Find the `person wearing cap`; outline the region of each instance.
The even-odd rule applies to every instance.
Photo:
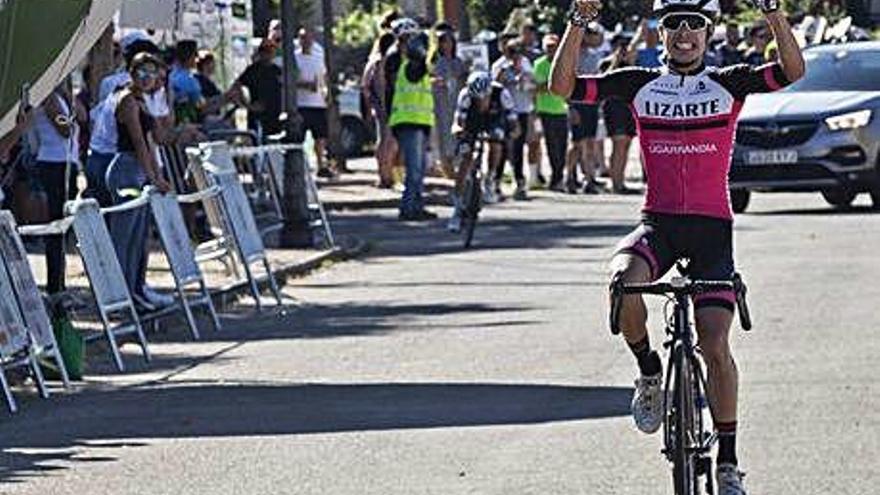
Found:
[[[562,183],[565,163],[568,133],[568,106],[565,99],[548,91],[548,85],[552,60],[559,43],[559,37],[555,34],[549,34],[544,36],[542,43],[543,48],[546,54],[536,60],[534,70],[535,82],[537,86],[536,105],[536,113],[540,119],[544,134],[546,148],[551,168],[550,187],[555,188]]]
[[[427,62],[428,37],[414,20],[409,18],[400,18],[392,22],[391,29],[397,40],[384,62],[383,72],[385,77],[386,109],[389,116],[389,129],[398,143],[398,148],[406,169],[404,189],[400,205],[399,219],[405,221],[423,221],[436,219],[438,215],[426,209],[423,193],[428,157],[428,145],[431,129],[435,123],[433,90]]]
[[[86,190],[84,196],[96,199],[102,207],[110,206],[112,202],[111,191],[106,187],[105,178],[109,166],[118,150],[118,129],[116,123],[116,109],[119,101],[112,96],[132,82],[130,68],[135,57],[143,52],[155,56],[159,53],[159,48],[140,32],[135,32],[125,36],[120,42],[125,65],[117,71],[105,77],[100,83],[98,104],[90,111],[91,132],[88,155],[84,169],[87,182]],[[169,137],[169,130],[174,126],[165,84],[156,84],[141,95],[145,108],[156,123],[151,136],[158,141],[165,142]],[[160,80],[164,78],[165,66],[158,68]]]
[[[619,290],[620,284],[647,283],[663,277],[681,258],[688,258],[688,276],[696,280],[733,280],[736,271],[733,255],[733,214],[730,203],[728,181],[737,118],[749,94],[773,92],[801,78],[805,70],[804,57],[778,0],[752,0],[755,7],[761,11],[778,44],[779,61],[755,67],[743,64],[722,68],[705,66],[705,54],[721,9],[718,0],[656,0],[653,14],[659,19],[661,40],[667,52],[664,68],[625,67],[594,76],[577,77],[576,64],[586,25],[598,16],[602,0],[574,0],[569,16],[569,23],[551,69],[551,90],[572,100],[590,102],[614,99],[629,105],[638,125],[647,189],[640,225],[619,243],[610,264],[611,296]],[[715,474],[717,495],[746,495],[736,451],[738,372],[728,341],[737,295],[731,290],[696,295],[693,299],[695,325],[706,370],[708,400],[718,440]],[[625,295],[621,301],[617,327],[634,357],[639,371],[631,407],[636,428],[646,433],[656,433],[663,424],[665,402],[663,365],[657,352],[651,347],[646,324],[648,315],[644,301],[637,295]]]

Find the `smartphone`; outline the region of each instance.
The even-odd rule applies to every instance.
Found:
[[[659,23],[657,19],[651,18],[652,19],[648,19],[646,25],[648,29],[655,30],[658,28]]]

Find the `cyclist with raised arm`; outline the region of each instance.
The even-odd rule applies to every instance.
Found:
[[[703,60],[719,9],[718,0],[655,0],[654,8],[666,54],[665,66],[655,69],[633,67],[614,70],[598,76],[575,77],[577,58],[586,25],[598,16],[601,0],[574,0],[570,13],[569,22],[551,72],[551,91],[575,101],[594,103],[611,97],[627,102],[636,119],[647,180],[647,191],[641,224],[619,244],[611,263],[612,281],[643,283],[661,278],[681,257],[690,259],[689,272],[694,279],[729,280],[733,275],[732,219],[727,180],[737,116],[748,94],[773,91],[801,78],[804,72],[803,56],[777,0],[752,0],[765,16],[779,46],[779,61],[756,67],[736,65],[721,69],[705,66]],[[745,495],[736,455],[737,370],[727,340],[733,316],[734,293],[701,294],[694,302],[699,344],[707,366],[709,402],[719,440],[716,476],[720,495]],[[618,324],[641,370],[631,407],[637,428],[649,434],[659,430],[663,419],[662,364],[656,352],[651,349],[646,328],[647,310],[640,296],[624,297]]]
[[[477,139],[482,134],[488,137],[489,153],[489,171],[485,176],[487,183],[484,200],[488,203],[495,202],[491,179],[500,165],[504,155],[504,147],[510,139],[515,139],[521,132],[512,94],[499,83],[494,81],[489,73],[477,70],[469,76],[465,87],[459,93],[452,131],[456,138],[455,153],[455,164],[457,169],[453,197],[454,211],[447,228],[452,232],[458,232],[461,227],[461,219],[463,190],[466,179],[471,172],[472,167],[482,165],[473,163],[472,152]]]

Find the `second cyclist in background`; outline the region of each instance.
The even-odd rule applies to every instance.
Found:
[[[456,138],[455,165],[457,169],[453,194],[454,211],[448,225],[449,230],[455,232],[461,228],[461,199],[465,180],[473,167],[482,165],[473,163],[472,152],[477,139],[481,134],[488,137],[489,151],[489,172],[485,175],[484,196],[485,203],[493,203],[497,201],[492,179],[504,156],[504,147],[510,139],[516,139],[521,133],[512,95],[500,84],[493,81],[489,73],[478,70],[469,76],[466,86],[459,94],[452,132]]]

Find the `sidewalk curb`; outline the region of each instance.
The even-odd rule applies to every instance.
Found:
[[[285,286],[288,279],[304,276],[320,267],[327,262],[338,262],[353,259],[369,251],[369,244],[358,236],[348,235],[339,239],[336,247],[315,254],[303,260],[286,264],[278,267],[274,267],[273,272],[279,288]],[[226,285],[211,289],[210,294],[218,310],[226,308],[229,302],[233,301],[240,296],[250,297],[250,288],[247,279],[234,282]],[[266,274],[262,274],[257,277],[257,283],[262,291],[268,288],[268,279]]]

